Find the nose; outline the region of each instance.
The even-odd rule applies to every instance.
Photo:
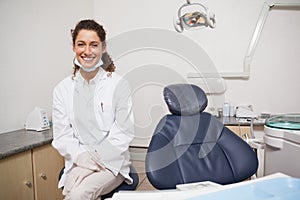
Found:
[[[91,52],[91,46],[87,45],[84,50],[85,55],[86,54],[90,54]]]

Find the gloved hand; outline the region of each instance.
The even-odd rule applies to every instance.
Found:
[[[79,154],[74,164],[79,167],[85,168],[94,171],[99,171],[105,169],[105,166],[102,164],[101,163],[99,154],[98,154],[94,152],[84,152],[80,154]]]
[[[65,185],[64,183],[63,195],[65,195],[69,192],[70,192],[72,188],[77,186],[81,183],[84,178],[88,176],[94,172],[99,171],[105,169],[105,165],[101,164],[100,157],[97,153],[91,152],[84,152],[80,154],[79,154],[74,164],[75,167],[72,169],[70,173],[66,178]]]
[[[93,173],[93,170],[88,169],[80,167],[75,167],[71,170],[70,174],[66,177],[65,185],[64,183],[64,188],[62,194],[65,195],[68,193],[72,190],[72,188],[77,186],[81,183],[83,179]]]

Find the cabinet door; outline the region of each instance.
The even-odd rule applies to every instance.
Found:
[[[246,139],[246,134],[248,138],[251,138],[251,133],[250,126],[225,126],[228,128],[236,134],[244,139]]]
[[[57,151],[49,144],[32,150],[33,169],[34,173],[35,191],[35,200],[59,200],[63,199],[62,190],[58,188],[58,177],[59,173],[63,166],[64,162],[63,157],[61,157]]]
[[[0,199],[7,200],[15,200],[19,199],[30,200],[34,200],[34,194],[32,172],[31,151],[29,150],[22,153],[17,154],[0,160]]]

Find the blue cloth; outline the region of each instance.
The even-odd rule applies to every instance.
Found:
[[[232,199],[255,200],[300,200],[300,179],[287,177],[285,178],[277,178],[263,181],[251,184],[249,184],[229,189],[195,197],[186,199],[189,200],[209,200]]]

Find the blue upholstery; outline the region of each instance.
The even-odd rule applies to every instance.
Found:
[[[164,98],[169,109],[172,114],[177,115],[191,115],[198,114],[203,111],[206,107],[208,102],[206,95],[202,89],[194,85],[178,84],[174,84],[176,85],[171,85],[165,88],[164,91]]]
[[[155,130],[148,149],[146,157],[146,173],[149,180],[154,187],[158,189],[175,189],[177,184],[189,183],[203,181],[211,181],[222,184],[226,184],[238,182],[246,179],[253,175],[257,170],[258,166],[258,162],[256,154],[248,144],[227,128],[216,118],[209,113],[203,112],[204,108],[200,105],[207,105],[207,99],[202,90],[197,86],[186,84],[179,84],[166,87],[164,91],[164,95],[170,111],[175,113],[164,116],[160,121]],[[183,97],[173,98],[183,90],[192,92],[190,94],[185,92]],[[197,108],[198,112],[193,112],[185,107],[189,103],[192,107]],[[172,99],[180,100],[176,103],[172,103],[168,93],[173,90]],[[184,106],[185,112],[181,112],[178,108],[179,104]],[[199,90],[201,95],[194,94]],[[180,113],[186,113],[181,116]]]
[[[109,193],[101,196],[101,198],[102,200],[107,198],[111,198],[115,192],[117,192],[123,190],[135,190],[137,188],[139,181],[138,173],[137,173],[135,169],[131,164],[130,168],[130,172],[129,174],[132,179],[133,179],[133,183],[130,185],[128,185],[125,181],[119,186],[115,189]],[[63,173],[64,168],[61,169],[59,176],[59,181]]]

